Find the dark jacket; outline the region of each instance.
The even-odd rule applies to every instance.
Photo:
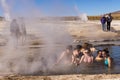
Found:
[[[101,19],[101,23],[104,24],[106,23],[106,17],[102,17]]]
[[[106,18],[107,22],[111,22],[113,18],[112,16],[109,16]]]

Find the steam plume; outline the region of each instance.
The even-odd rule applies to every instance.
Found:
[[[9,8],[6,2],[6,0],[0,0],[1,2],[2,8],[3,6],[5,20],[8,21],[10,21],[10,19],[11,21]]]

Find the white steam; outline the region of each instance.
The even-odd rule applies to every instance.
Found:
[[[10,21],[10,19],[11,21],[9,8],[6,2],[6,0],[0,0],[1,2],[2,8],[3,6],[5,20],[8,21]]]
[[[78,6],[76,5],[74,6],[75,10],[79,16],[80,20],[85,22],[88,21],[88,18],[86,13],[81,13],[79,10]]]
[[[83,21],[85,22],[88,21],[88,18],[86,13],[83,13],[79,15],[82,22]]]
[[[57,70],[55,69],[53,65],[55,64],[57,59],[62,51],[65,47],[66,45],[71,44],[72,40],[72,38],[67,32],[67,27],[66,23],[55,19],[55,18],[48,20],[42,21],[41,18],[38,17],[42,16],[36,12],[40,12],[33,6],[26,4],[27,2],[29,3],[31,1],[27,1],[23,0],[19,3],[21,6],[20,10],[19,11],[23,14],[16,14],[19,12],[12,11],[12,18],[17,18],[17,22],[19,17],[24,16],[26,19],[25,23],[27,31],[27,33],[28,33],[26,38],[27,40],[25,44],[21,46],[21,42],[14,42],[15,38],[11,38],[11,35],[10,38],[7,37],[6,45],[2,47],[2,53],[0,56],[0,73],[21,74],[33,74],[45,72],[50,71],[54,69],[54,71],[60,71],[61,67],[57,68]],[[5,11],[5,15],[7,13],[8,16],[5,18],[8,20],[10,20],[9,11],[7,5],[5,4],[5,0],[2,0],[2,3],[4,3],[4,6],[7,7]],[[41,40],[44,43],[40,45],[33,45],[32,46],[33,42],[40,43]],[[33,48],[37,46],[42,48],[35,48],[35,49]],[[15,48],[14,44],[18,44]],[[7,26],[9,30],[9,25]],[[25,8],[27,9],[24,9]]]

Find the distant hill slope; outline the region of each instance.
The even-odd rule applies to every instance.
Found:
[[[114,11],[116,12],[111,12],[111,14],[113,17],[113,19],[118,20],[120,20],[120,11]],[[97,15],[99,16],[88,16],[89,20],[99,20],[101,17],[101,15]],[[104,14],[108,14],[110,13],[106,13]]]
[[[79,20],[79,17],[77,16],[65,16],[61,17],[50,17],[44,18],[40,18],[40,20],[50,20],[55,19],[68,21],[72,21]],[[114,20],[120,20],[120,11],[114,11],[116,12],[111,12],[112,15]],[[102,15],[104,15],[102,14],[97,16],[92,15],[94,16],[89,16],[88,14],[88,19],[91,20],[100,20],[101,16]],[[0,16],[0,21],[4,19],[5,18]],[[110,13],[106,13],[104,14],[109,14]]]
[[[120,19],[120,11],[116,11],[111,13],[115,20],[116,19]]]
[[[112,12],[112,14],[120,14],[120,11],[114,11],[116,12]]]

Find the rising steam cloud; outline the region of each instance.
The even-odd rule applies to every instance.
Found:
[[[0,0],[1,2],[2,8],[3,6],[5,20],[8,21],[10,21],[10,19],[11,21],[9,8],[6,2],[6,0]]]
[[[88,18],[86,13],[81,13],[79,10],[78,6],[76,5],[74,6],[75,10],[79,16],[80,20],[85,22],[88,21]]]
[[[8,7],[7,3],[6,5],[6,0],[1,0],[2,5],[4,9],[5,19],[9,21],[12,18],[17,18],[18,24],[19,22],[18,18],[24,15],[26,24],[27,33],[28,33],[27,37],[27,41],[25,45],[23,46],[19,41],[18,43],[14,42],[15,38],[11,38],[11,35],[9,39],[7,36],[7,41],[8,39],[6,46],[3,46],[2,53],[3,53],[0,57],[0,73],[20,74],[33,74],[42,72],[46,72],[47,70],[51,70],[53,69],[59,71],[60,71],[60,67],[56,69],[54,68],[53,67],[53,66],[56,62],[57,58],[59,57],[62,50],[64,50],[65,46],[72,43],[72,38],[67,32],[67,25],[63,22],[59,22],[59,20],[52,19],[50,20],[45,21],[42,22],[38,17],[42,17],[40,13],[39,15],[38,12],[34,5],[31,5],[34,7],[30,7],[32,6],[25,3],[32,3],[29,1],[21,0],[19,4],[21,4],[20,9],[19,11],[23,14],[22,15],[16,14],[19,12],[12,11],[12,17],[10,17],[10,13]],[[38,49],[32,49],[29,47],[33,46],[30,42],[33,40],[37,40],[35,39],[40,39],[42,40],[44,44],[42,45],[38,45],[42,48]],[[9,25],[7,25],[7,26],[9,30]],[[19,45],[15,46],[13,45],[17,44]],[[28,18],[25,17],[30,17]],[[37,20],[36,18],[37,17]]]

